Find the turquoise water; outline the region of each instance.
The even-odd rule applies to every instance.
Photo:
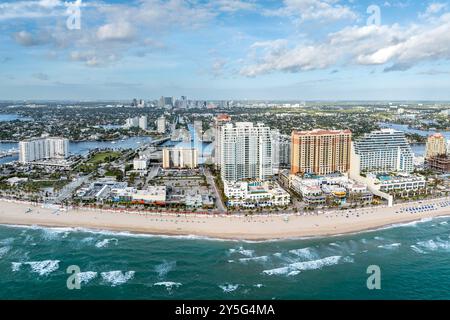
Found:
[[[131,299],[450,299],[450,218],[441,218],[358,234],[319,239],[261,242],[245,242],[212,240],[190,237],[163,237],[107,232],[91,232],[87,230],[31,228],[0,226],[0,299],[28,298],[39,299]],[[78,265],[83,273],[81,290],[68,290],[66,284],[67,277],[66,270],[69,265]],[[366,284],[367,277],[366,270],[369,265],[378,265],[381,269],[381,290],[368,290]]]

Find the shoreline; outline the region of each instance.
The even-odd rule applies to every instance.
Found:
[[[303,238],[319,238],[374,231],[385,228],[393,227],[397,224],[404,224],[430,218],[450,216],[450,198],[430,199],[421,203],[408,203],[395,206],[391,208],[381,207],[356,209],[345,211],[334,211],[319,215],[292,215],[280,214],[252,216],[220,215],[187,215],[179,214],[124,212],[93,209],[77,209],[59,210],[55,208],[45,208],[41,205],[6,200],[0,200],[0,225],[22,227],[65,228],[84,229],[88,232],[125,232],[131,234],[144,234],[158,236],[196,237],[209,239],[243,241],[271,241],[291,240]],[[436,205],[434,210],[417,213],[402,212],[402,208],[432,205]]]

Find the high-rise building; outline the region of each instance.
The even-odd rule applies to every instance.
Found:
[[[382,130],[372,132],[365,135],[354,143],[354,150],[355,154],[358,158],[359,168],[359,172],[363,173],[367,172],[378,173],[401,172],[406,173],[412,172],[414,168],[413,161],[413,152],[403,132],[390,129],[380,129]]]
[[[306,173],[324,175],[337,172],[344,173],[348,171],[350,167],[350,156],[352,132],[349,130],[327,130],[318,129],[310,131],[293,131],[291,137],[291,174],[301,173],[302,174]]]
[[[278,174],[280,166],[280,140],[281,142],[280,131],[277,129],[273,129],[275,130],[271,130],[271,134],[272,154],[272,165],[273,173],[274,175]]]
[[[445,137],[441,134],[439,133],[435,133],[437,134],[430,135],[427,140],[426,147],[426,153],[425,158],[428,159],[438,156],[442,156],[447,154],[447,150],[446,141]]]
[[[126,119],[125,129],[126,128],[128,128],[139,127],[139,123],[140,121],[139,117],[132,117],[134,118],[130,118]]]
[[[282,135],[280,136],[279,145],[279,149],[280,159],[279,161],[280,167],[285,167],[290,166],[290,160],[291,136],[286,135]]]
[[[221,158],[220,151],[221,153],[221,143],[220,141],[222,126],[231,121],[231,117],[229,115],[225,114],[219,114],[215,119],[214,128],[215,132],[214,149],[214,162],[218,168],[220,166]]]
[[[149,129],[148,128],[148,120],[147,116],[141,116],[139,119],[139,125],[140,129],[145,130]]]
[[[19,142],[19,161],[22,163],[26,163],[34,161],[45,160],[49,160],[64,159],[68,157],[69,153],[69,140],[64,138],[52,137],[48,137],[44,138],[36,138],[24,140]]]
[[[188,168],[190,169],[198,167],[198,150],[195,148],[164,148],[163,151],[163,168],[166,169],[174,168],[179,169]]]
[[[248,122],[239,122],[234,126],[230,122],[222,126],[220,132],[220,160],[221,176],[222,180],[232,182],[247,179],[256,179],[265,180],[269,178],[273,175],[272,162],[272,149],[270,128],[260,124],[254,125]]]
[[[161,134],[165,133],[166,131],[166,120],[164,116],[162,116],[157,119],[157,132]]]

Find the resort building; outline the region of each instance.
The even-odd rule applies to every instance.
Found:
[[[258,181],[246,182],[240,181],[242,182],[224,182],[224,191],[225,195],[228,199],[227,206],[238,206],[248,208],[275,206],[286,206],[290,204],[290,195],[275,182],[264,182]]]
[[[298,175],[292,175],[289,177],[290,181],[290,189],[302,196],[303,201],[309,205],[323,205],[329,200],[339,204],[343,204],[347,203],[349,199],[356,199],[362,203],[370,203],[373,199],[373,194],[368,189],[367,185],[353,181],[346,175],[336,173],[324,176],[306,175],[302,177]]]
[[[382,129],[379,131],[374,131],[365,135],[354,143],[354,151],[352,155],[352,167],[355,166],[352,170],[360,171],[358,173],[383,173],[396,172],[409,173],[414,170],[413,159],[413,153],[411,148],[407,141],[404,132],[388,129]]]
[[[291,139],[291,174],[301,173],[324,175],[337,172],[344,173],[348,171],[350,166],[350,160],[351,140],[352,134],[350,130],[325,130],[318,129],[311,131],[293,131]]]
[[[427,185],[425,177],[416,175],[400,174],[396,175],[392,175],[378,174],[371,173],[367,175],[368,179],[372,181],[372,183],[379,191],[390,194],[392,193],[406,191],[416,191],[421,189],[425,189]]]
[[[198,148],[164,148],[163,151],[163,169],[192,169],[198,166]]]
[[[67,158],[69,154],[69,140],[64,138],[52,137],[46,137],[44,138],[35,138],[24,140],[19,142],[19,161],[22,163],[26,163],[35,161],[46,160],[62,160]]]
[[[254,179],[265,180],[269,178],[273,175],[272,162],[272,145],[270,128],[260,123],[254,125],[248,122],[239,122],[234,125],[229,123],[221,127],[220,136],[221,177],[223,181],[233,182],[248,179]]]
[[[435,133],[437,134],[430,135],[427,140],[426,147],[426,151],[425,158],[428,159],[438,156],[446,155],[447,153],[447,148],[446,141],[445,137],[441,134],[439,133]]]

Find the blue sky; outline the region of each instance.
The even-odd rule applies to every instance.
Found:
[[[450,3],[443,1],[401,0],[263,0],[138,0],[132,1],[108,0],[78,0],[78,6],[74,6],[75,1],[45,0],[0,1],[0,100],[15,99],[73,99],[88,100],[145,98],[152,99],[162,95],[175,96],[185,95],[193,99],[367,100],[450,100]],[[67,20],[79,8],[81,29],[68,29]],[[379,8],[380,19],[370,19]],[[377,10],[367,12],[370,5]]]

